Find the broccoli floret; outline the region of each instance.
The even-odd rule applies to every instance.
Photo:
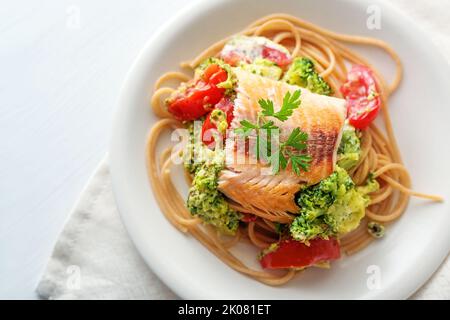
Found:
[[[190,143],[187,144],[184,154],[186,155],[184,164],[189,171],[194,174],[194,178],[188,194],[187,206],[191,214],[200,218],[205,222],[214,226],[220,231],[226,234],[234,235],[238,227],[241,216],[239,213],[230,208],[223,194],[218,191],[218,176],[224,167],[225,157],[225,151],[220,149],[214,151],[201,144],[195,145],[191,142],[196,139],[190,139]],[[192,157],[195,149],[197,153],[195,159],[198,161],[193,161]],[[194,131],[191,126],[191,138]]]
[[[290,84],[295,85],[306,88],[312,92],[319,94],[326,95],[331,95],[333,92],[330,86],[315,70],[313,61],[308,58],[295,58],[292,63],[290,67],[283,77],[283,80]]]
[[[351,189],[344,191],[342,189],[334,204],[330,206],[324,219],[326,223],[330,226],[334,234],[345,234],[357,228],[361,219],[365,216],[365,208],[368,203],[366,197],[355,188],[351,188]]]
[[[234,234],[238,228],[240,215],[235,211],[229,208],[229,206],[223,195],[217,190],[217,178],[218,174],[223,168],[219,165],[213,163],[211,164],[206,164],[200,167],[195,174],[191,188],[190,187],[187,203],[187,207],[192,215],[200,217],[203,221],[212,225],[219,229],[222,232],[226,234]]]
[[[350,125],[346,124],[344,127],[341,142],[338,149],[338,159],[337,164],[342,168],[348,170],[355,166],[358,162],[360,158],[361,153],[361,149],[360,140],[354,127]]]
[[[188,133],[187,142],[182,151],[183,160],[183,164],[185,168],[190,174],[194,174],[201,166],[204,163],[202,155],[208,151],[203,148],[201,138],[201,126],[197,124],[195,126],[193,121],[187,124]],[[205,156],[208,157],[208,155]]]
[[[365,207],[369,205],[370,200],[366,193],[375,191],[378,187],[378,183],[373,179],[369,182],[367,186],[357,188],[348,174],[345,170],[337,166],[335,172],[319,183],[301,190],[297,201],[301,209],[298,217],[296,217],[290,227],[290,232],[293,238],[306,243],[310,240],[318,237],[327,239],[330,236],[348,233],[356,228],[363,217],[365,213]]]
[[[291,223],[290,228],[290,232],[292,237],[296,240],[307,243],[314,238],[319,238],[328,239],[329,235],[331,234],[329,226],[325,223],[322,216],[310,221],[300,215]]]
[[[282,69],[273,62],[269,60],[261,58],[257,58],[251,63],[241,63],[240,66],[242,69],[258,75],[276,80],[279,80],[282,74]]]

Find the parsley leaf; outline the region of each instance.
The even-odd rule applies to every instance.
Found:
[[[291,95],[290,91],[286,93],[283,99],[283,104],[280,110],[272,115],[280,121],[286,121],[293,113],[293,111],[299,107],[301,103],[300,97],[301,93],[301,89],[297,90]]]
[[[274,102],[268,99],[260,99],[258,102],[262,110],[262,115],[265,116],[273,116],[274,114]]]
[[[278,150],[272,154],[270,158],[270,163],[272,166],[272,172],[275,174],[279,172],[281,167],[282,170],[285,170],[288,164],[288,161],[280,150]]]
[[[274,122],[273,121],[269,121],[265,123],[261,126],[261,129],[271,130],[272,129],[279,129],[278,126],[274,125]]]
[[[285,146],[289,146],[294,148],[298,150],[302,150],[306,149],[307,146],[305,142],[307,141],[308,137],[307,133],[304,132],[299,129],[301,128],[295,128],[291,133],[287,140],[284,143]]]
[[[291,153],[290,158],[290,163],[291,161],[293,171],[298,175],[300,175],[300,170],[307,171],[309,170],[310,163],[312,158],[308,155],[302,155],[304,154],[296,155],[292,155]]]
[[[244,120],[240,121],[241,126],[245,127],[246,128],[257,129],[260,127],[257,125],[253,124],[247,120]]]
[[[307,147],[308,134],[300,130],[300,128],[295,128],[285,142],[281,143],[280,147],[276,151],[277,155],[270,158],[273,160],[278,160],[280,165],[274,165],[274,161],[270,161],[273,167],[273,172],[276,173],[279,171],[279,168],[285,169],[290,162],[293,170],[297,175],[301,175],[301,171],[308,171],[310,166],[311,158],[308,154],[300,153],[293,153],[294,150],[299,151],[304,151]]]
[[[259,104],[262,110],[261,112],[262,116],[271,116],[276,118],[281,121],[286,121],[292,114],[294,110],[300,106],[301,102],[300,98],[301,94],[301,90],[299,89],[292,94],[288,91],[285,95],[283,99],[283,103],[281,109],[277,112],[274,111],[274,104],[272,100],[266,99],[262,99],[258,100],[258,104]]]
[[[249,136],[252,132],[254,130],[260,129],[258,128],[260,127],[246,120],[242,120],[241,122],[240,120],[241,127],[233,129],[235,133],[244,137],[245,137]]]

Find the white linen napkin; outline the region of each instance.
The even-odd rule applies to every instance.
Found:
[[[88,184],[58,240],[44,275],[36,290],[43,299],[171,299],[177,297],[152,272],[143,261],[131,242],[121,221],[114,201],[107,161],[103,161]],[[449,21],[450,1],[444,0],[425,1],[421,0],[392,0],[400,9],[413,17],[428,33],[435,44],[450,61],[450,25]],[[448,257],[429,282],[410,298],[415,299],[450,299],[450,263]]]
[[[171,299],[178,298],[157,277],[147,266],[135,248],[126,231],[117,210],[113,194],[108,163],[104,159],[88,183],[63,230],[59,237],[43,277],[38,286],[37,291],[40,297],[44,299]]]

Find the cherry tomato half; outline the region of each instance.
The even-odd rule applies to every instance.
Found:
[[[330,238],[329,240],[321,239],[312,239],[309,246],[293,239],[283,240],[278,243],[278,247],[273,251],[267,253],[260,259],[260,263],[263,268],[272,269],[299,268],[310,266],[323,261],[335,260],[340,258],[340,249],[338,241],[334,238]]]
[[[220,84],[222,82],[226,81],[228,77],[228,74],[226,70],[222,69],[219,65],[215,64],[212,64],[206,68],[203,74],[203,78],[205,82],[216,85]]]
[[[341,91],[347,102],[347,116],[351,125],[359,129],[364,129],[368,127],[376,117],[379,112],[381,104],[381,99],[379,93],[379,88],[372,70],[365,66],[359,65],[354,65],[348,74],[346,83],[341,87]]]
[[[197,119],[208,113],[223,97],[225,92],[225,89],[217,87],[218,84],[226,80],[228,76],[227,71],[223,69],[216,64],[211,64],[204,72],[201,79],[194,80],[188,83],[184,89],[176,94],[168,101],[168,111],[173,114],[176,119],[183,121],[188,121]]]

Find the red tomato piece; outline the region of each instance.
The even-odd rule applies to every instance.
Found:
[[[180,92],[168,102],[168,111],[173,114],[176,119],[183,121],[189,121],[197,119],[203,116],[213,109],[213,108],[223,97],[226,89],[217,87],[218,84],[227,80],[228,75],[226,71],[216,64],[211,64],[203,73],[202,78],[191,82],[187,84],[187,88]]]
[[[212,84],[209,84],[199,79],[195,84],[188,87],[185,91],[170,102],[168,106],[168,111],[173,114],[176,119],[183,121],[188,121],[197,119],[209,112],[214,106],[224,95],[225,89],[219,88]]]
[[[276,49],[265,46],[263,46],[262,55],[263,58],[271,61],[275,63],[279,66],[282,67],[286,66],[291,63],[292,59],[285,53]]]
[[[346,83],[341,87],[341,91],[347,102],[347,108],[349,123],[356,128],[361,129],[367,128],[377,116],[379,112],[381,104],[381,99],[379,93],[379,88],[372,70],[365,66],[359,65],[354,65],[348,74]]]
[[[219,109],[226,113],[228,126],[229,125],[230,125],[234,117],[233,113],[234,109],[234,105],[230,98],[223,98],[216,104],[215,108],[218,109]]]
[[[217,132],[216,127],[216,125],[211,122],[211,111],[207,116],[203,124],[202,129],[201,136],[202,134],[202,140],[204,144],[213,148],[215,144],[213,133]]]
[[[207,145],[214,148],[215,142],[212,134],[212,130],[216,130],[217,128],[216,124],[211,121],[211,111],[206,118],[202,128],[202,141]],[[216,104],[215,109],[221,110],[226,113],[228,127],[230,125],[234,117],[233,114],[234,106],[232,102],[229,98],[223,98]]]
[[[205,82],[216,85],[227,80],[228,76],[228,74],[226,70],[222,69],[219,65],[215,64],[210,64],[205,70],[203,74],[203,78]]]
[[[335,260],[340,258],[340,249],[339,242],[334,238],[330,238],[329,240],[321,239],[317,239],[311,240],[309,246],[293,239],[283,240],[278,243],[278,247],[274,251],[266,253],[260,260],[260,263],[263,268],[272,269],[299,268],[311,266],[319,262]]]

